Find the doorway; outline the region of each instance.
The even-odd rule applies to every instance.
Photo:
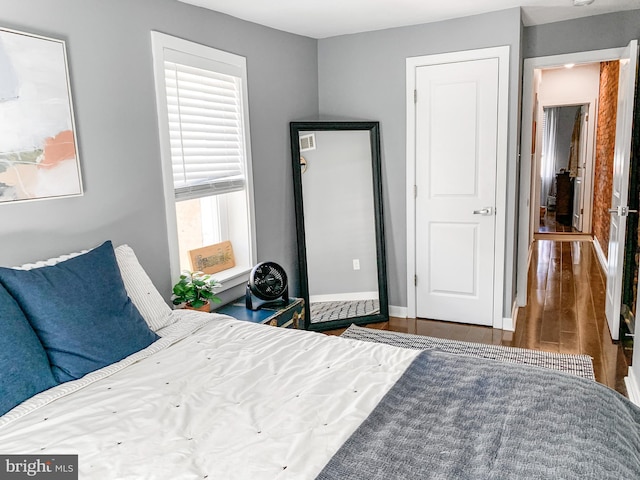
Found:
[[[582,234],[581,239],[589,240],[592,231],[593,192],[596,131],[600,82],[600,62],[591,62],[578,65],[571,64],[533,69],[536,80],[534,87],[535,102],[532,121],[536,132],[532,139],[532,180],[530,196],[532,213],[530,227],[534,238],[541,238],[550,234]]]
[[[521,154],[518,242],[518,256],[516,302],[519,307],[527,305],[527,273],[531,253],[530,246],[535,238],[546,234],[540,232],[541,206],[541,187],[540,172],[543,138],[544,107],[588,105],[585,143],[583,148],[585,165],[581,182],[582,196],[581,219],[576,219],[580,232],[553,232],[545,235],[573,235],[578,239],[590,240],[594,229],[593,213],[594,170],[596,125],[598,120],[598,102],[601,62],[617,61],[625,53],[623,48],[612,49],[536,58],[525,59],[523,77]],[[570,79],[578,74],[586,85],[580,89],[575,87],[576,83]],[[606,266],[606,255],[596,246],[599,260]],[[573,185],[574,202],[576,190],[574,176]],[[541,90],[540,86],[546,82],[547,87]],[[570,224],[573,231],[574,218]],[[606,243],[602,248],[607,249]]]
[[[521,184],[522,194],[520,201],[522,215],[519,230],[518,274],[517,285],[517,306],[527,305],[526,280],[523,276],[529,259],[533,231],[531,223],[537,212],[530,212],[529,207],[535,204],[531,200],[531,192],[535,193],[536,162],[536,113],[538,99],[534,83],[536,69],[558,66],[565,62],[601,62],[601,87],[598,112],[601,117],[608,111],[612,120],[607,124],[608,134],[612,125],[614,134],[602,139],[598,131],[598,142],[608,143],[611,148],[611,162],[607,173],[611,181],[610,194],[608,198],[603,194],[597,197],[600,203],[593,210],[601,213],[602,223],[606,223],[606,233],[601,237],[595,230],[593,242],[598,259],[606,273],[606,315],[608,330],[613,341],[622,335],[620,325],[621,301],[633,302],[621,295],[623,280],[623,267],[634,267],[637,272],[637,262],[633,266],[624,253],[629,247],[627,225],[627,216],[636,210],[637,201],[630,206],[628,195],[630,189],[637,196],[637,182],[630,187],[630,166],[639,164],[637,135],[640,116],[640,106],[634,100],[638,100],[638,40],[632,40],[626,48],[525,60],[523,92],[523,114],[522,145],[532,145],[531,155],[522,156]],[[626,382],[632,399],[640,404],[640,377],[631,364]],[[632,276],[626,276],[625,285],[630,286],[637,278],[637,273]],[[633,356],[640,358],[640,349],[633,349]],[[637,223],[630,233],[637,236]],[[604,255],[603,248],[606,244],[609,253]],[[600,146],[598,146],[598,162],[600,159]],[[636,295],[636,318],[638,301]],[[528,217],[526,226],[523,217]],[[599,125],[605,124],[598,118]]]
[[[541,153],[537,189],[541,194],[535,199],[540,203],[534,208],[539,208],[540,219],[537,225],[536,233],[590,233],[591,219],[590,215],[585,219],[585,203],[589,203],[586,212],[591,212],[592,198],[591,183],[584,180],[593,177],[593,130],[589,121],[590,103],[577,105],[544,106],[543,111]]]

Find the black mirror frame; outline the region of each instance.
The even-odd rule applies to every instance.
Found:
[[[389,316],[385,241],[384,231],[380,139],[380,131],[379,122],[370,121],[362,122],[337,121],[333,122],[304,121],[290,123],[290,132],[293,173],[299,272],[300,292],[305,304],[304,329],[309,330],[321,331],[347,327],[352,324],[365,324],[388,321]],[[369,131],[371,148],[375,226],[378,280],[379,300],[379,313],[313,324],[311,320],[309,299],[308,274],[304,220],[304,210],[302,190],[302,171],[300,163],[299,133],[307,131],[347,131],[349,130],[364,130]]]

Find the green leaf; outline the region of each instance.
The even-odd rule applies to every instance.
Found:
[[[197,299],[189,303],[194,308],[199,308],[207,303],[201,300]]]
[[[183,303],[187,303],[192,307],[197,308],[205,304],[207,299],[219,303],[221,302],[219,298],[214,295],[214,290],[222,285],[209,275],[202,272],[194,272],[184,271],[180,277],[180,280],[174,285],[172,290],[174,297],[172,300],[175,305]]]

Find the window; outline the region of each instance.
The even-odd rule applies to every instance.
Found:
[[[255,245],[247,99],[246,58],[156,32],[152,32],[154,67],[169,240],[172,278],[176,280],[182,270],[198,269],[191,265],[189,251],[230,240],[236,265],[213,275],[223,283],[223,290],[245,282],[254,263]]]

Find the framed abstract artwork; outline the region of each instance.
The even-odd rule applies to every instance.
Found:
[[[82,195],[83,191],[65,45],[64,41],[0,28],[0,204],[41,199],[47,199]]]

